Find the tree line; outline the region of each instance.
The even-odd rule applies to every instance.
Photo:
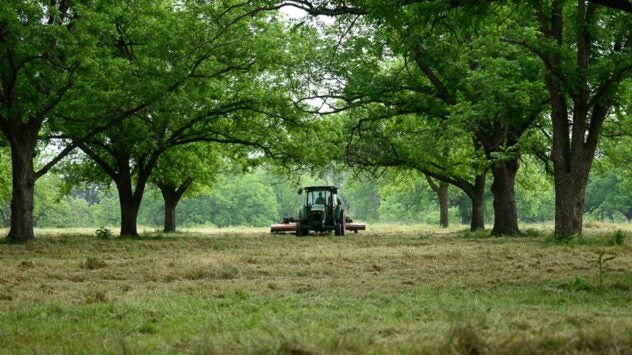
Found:
[[[224,172],[211,181],[206,179],[193,182],[179,201],[177,211],[170,210],[162,195],[160,188],[154,184],[149,187],[139,209],[138,224],[153,231],[159,229],[175,231],[176,220],[179,227],[191,228],[240,226],[267,227],[272,223],[278,223],[282,217],[296,217],[303,199],[295,193],[298,185],[332,184],[332,178],[319,179],[303,176],[298,182],[290,181],[264,168],[246,172]],[[440,202],[433,187],[422,174],[393,172],[378,177],[368,176],[355,177],[346,172],[336,178],[343,187],[340,193],[350,217],[370,224],[379,223],[465,225],[470,223],[471,211],[467,196],[457,189],[448,189],[446,216],[441,216]],[[34,200],[34,226],[41,228],[83,228],[110,227],[120,225],[119,201],[113,187],[92,183],[83,183],[69,187],[63,177],[53,173],[38,180]],[[632,185],[622,176],[608,167],[612,162],[600,159],[588,183],[585,213],[589,221],[603,221],[619,223],[632,222]],[[554,217],[554,197],[551,178],[532,178],[541,172],[538,165],[529,163],[518,173],[515,194],[521,223],[550,223]],[[10,191],[3,190],[0,194],[0,226],[10,226]],[[488,184],[485,199],[485,222],[493,221],[492,197]],[[0,183],[10,182],[9,170],[3,170],[5,174],[0,174]]]
[[[0,12],[0,132],[10,150],[12,193],[9,241],[32,241],[35,182],[54,169],[70,185],[88,182],[111,184],[117,190],[122,235],[137,235],[138,214],[148,183],[158,186],[165,203],[165,217],[175,229],[175,206],[196,180],[210,180],[224,169],[247,169],[266,163],[291,177],[301,173],[324,174],[332,164],[375,175],[391,171],[421,174],[440,201],[442,223],[446,225],[449,185],[459,189],[470,201],[471,229],[485,228],[485,192],[493,194],[493,235],[519,234],[515,184],[522,162],[535,161],[553,178],[555,235],[564,238],[581,233],[589,177],[595,157],[608,156],[624,176],[627,172],[620,143],[628,138],[632,65],[632,9],[627,1],[399,1],[358,0],[218,1],[83,1],[57,0],[3,3]],[[277,11],[284,7],[300,8],[307,16],[290,22]],[[331,16],[332,23],[321,23],[317,16]]]

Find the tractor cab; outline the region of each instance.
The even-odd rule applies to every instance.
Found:
[[[333,201],[336,201],[336,204],[341,204],[339,199],[337,197],[337,189],[334,187],[308,187],[304,189],[300,189],[299,195],[304,190],[306,193],[306,205],[311,206],[316,205],[320,205],[332,207],[334,205]]]
[[[334,186],[312,186],[303,188],[298,190],[299,195],[305,192],[305,202],[299,214],[299,220],[296,226],[296,234],[300,236],[308,234],[310,230],[317,232],[322,233],[334,230],[336,235],[344,235],[345,227],[345,219],[344,208],[340,200],[337,196],[337,192],[338,188]]]

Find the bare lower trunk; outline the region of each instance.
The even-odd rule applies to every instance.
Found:
[[[472,203],[472,216],[470,226],[470,231],[485,230],[484,213],[484,202],[485,174],[477,176],[472,194],[470,196]]]
[[[131,184],[131,180],[123,178],[121,181],[117,182],[117,186],[119,197],[121,220],[120,236],[138,236],[137,227],[137,220],[141,202],[142,200],[142,190],[139,195],[138,191],[135,193],[132,192]]]
[[[561,177],[555,179],[555,237],[564,238],[576,235],[581,235],[582,231],[586,184],[587,177],[575,176],[569,176],[566,178]]]
[[[12,175],[12,192],[11,209],[10,230],[7,238],[12,242],[23,243],[34,240],[33,219],[35,175],[33,168],[33,163],[36,135],[31,132],[21,132],[21,134],[11,137]]]
[[[448,207],[449,209],[448,200],[448,195],[449,183],[444,181],[440,181],[437,184],[429,175],[425,174],[428,183],[431,188],[437,195],[439,203],[440,213],[440,221],[439,223],[441,227],[448,227],[449,222],[448,217]]]
[[[176,208],[181,196],[177,194],[176,188],[172,186],[160,185],[159,187],[163,196],[165,213],[164,218],[164,233],[171,233],[176,231]]]
[[[191,185],[193,181],[193,178],[188,178],[179,186],[171,183],[159,182],[155,182],[161,191],[162,196],[163,196],[165,212],[164,225],[164,233],[171,233],[176,231],[176,209],[179,202],[184,194]]]
[[[484,221],[484,198],[473,198],[472,201],[472,216],[470,224],[470,231],[485,230]]]
[[[13,177],[12,190],[10,230],[7,238],[13,242],[25,243],[34,239],[33,223],[34,193],[34,185],[35,183],[32,160],[32,155],[23,152],[12,153],[12,175]]]
[[[165,199],[165,205],[164,228],[164,233],[172,233],[176,231],[176,209],[178,201],[172,201],[174,200],[169,201]]]
[[[518,162],[517,157],[510,160],[492,167],[491,169],[494,179],[491,188],[494,198],[493,204],[494,210],[494,226],[492,232],[493,235],[501,236],[504,235],[514,235],[519,234],[515,193],[514,189],[516,173],[518,169]]]
[[[128,194],[122,194],[119,190],[119,198],[121,211],[121,223],[120,236],[138,236],[137,227],[137,220],[140,204],[133,202],[134,199],[130,196],[122,196]]]
[[[449,184],[445,182],[441,182],[438,189],[437,193],[439,201],[440,213],[440,226],[446,228],[449,226],[449,211],[448,194]]]

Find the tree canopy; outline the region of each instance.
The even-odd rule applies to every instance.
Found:
[[[88,205],[113,202],[110,193],[116,190],[121,235],[135,235],[146,191],[160,191],[164,201],[164,231],[175,232],[176,207],[188,190],[215,199],[201,203],[216,212],[219,225],[251,223],[237,216],[236,208],[247,209],[257,225],[291,211],[294,201],[280,190],[308,178],[352,186],[349,196],[365,219],[424,219],[426,209],[409,196],[437,205],[442,226],[457,215],[474,229],[482,229],[491,217],[493,235],[519,235],[518,222],[554,218],[556,236],[562,238],[581,233],[584,214],[612,219],[632,215],[626,208],[630,169],[628,147],[632,96],[632,10],[629,1],[592,0],[504,1],[358,0],[214,1],[107,1],[58,0],[3,3],[0,8],[0,116],[2,185],[3,218],[10,228],[8,238],[18,243],[34,239],[33,226],[46,220],[49,206],[80,199]],[[288,8],[303,10],[304,18],[290,19],[278,10]],[[91,192],[105,200],[92,201]],[[220,181],[222,194],[213,190]],[[546,213],[533,206],[548,206]]]

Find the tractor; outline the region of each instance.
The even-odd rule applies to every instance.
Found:
[[[333,230],[336,236],[343,236],[345,232],[346,217],[344,207],[337,195],[338,188],[334,186],[310,186],[298,190],[299,195],[305,192],[305,202],[299,213],[299,216],[296,225],[295,232],[297,236],[303,236],[308,235],[310,230],[319,233],[324,233]]]

